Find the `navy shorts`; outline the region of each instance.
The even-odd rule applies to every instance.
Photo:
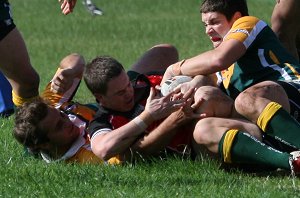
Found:
[[[295,118],[299,123],[300,121],[300,81],[298,80],[295,80],[291,81],[277,81],[277,83],[281,85],[284,89],[287,95],[288,95],[290,106],[290,115]],[[263,138],[263,142],[269,146],[273,147],[274,148],[283,152],[287,152],[289,153],[293,151],[298,150],[298,148],[294,147],[294,146],[282,141],[281,140],[274,137],[272,137],[266,134],[264,134]]]
[[[10,5],[7,0],[0,0],[0,41],[10,32],[16,27],[13,21],[10,9]]]
[[[289,99],[290,107],[290,115],[294,117],[299,123],[300,121],[300,81],[298,80],[294,80],[292,81],[277,81],[277,83],[281,85],[284,89]]]

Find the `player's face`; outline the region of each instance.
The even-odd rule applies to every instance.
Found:
[[[108,82],[107,88],[107,92],[105,95],[101,95],[99,99],[100,99],[100,103],[105,107],[114,110],[122,112],[126,112],[131,110],[134,106],[134,90],[128,76],[125,71],[122,71],[120,75],[112,79]]]
[[[54,147],[60,148],[62,147],[69,146],[76,140],[80,133],[80,132],[79,128],[72,123],[69,118],[66,114],[52,107],[48,107],[48,113],[46,117],[40,122],[39,127],[43,129],[45,129],[47,136],[50,142],[48,143]]]
[[[214,48],[218,47],[222,42],[224,37],[228,32],[231,28],[234,21],[228,21],[226,17],[222,14],[217,12],[209,12],[207,13],[202,13],[202,21],[205,27],[206,34],[208,35],[210,39],[213,44]]]

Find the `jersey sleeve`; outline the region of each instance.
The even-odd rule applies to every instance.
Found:
[[[105,133],[109,132],[109,131],[113,130],[113,128],[110,122],[110,115],[106,113],[99,111],[98,111],[95,116],[94,118],[90,123],[87,130],[91,138],[92,139],[96,134]]]
[[[256,38],[259,34],[267,25],[265,22],[255,17],[251,16],[244,16],[246,17],[242,17],[236,21],[234,23],[232,27],[225,37],[224,36],[224,41],[232,39],[235,39],[243,43],[246,48],[247,48],[254,42]]]

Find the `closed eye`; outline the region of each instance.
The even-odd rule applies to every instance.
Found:
[[[116,95],[121,96],[123,95],[128,91],[126,90],[132,86],[131,82],[129,82],[126,87],[126,88],[123,89],[117,92]]]
[[[65,113],[61,112],[60,113],[60,118],[55,127],[55,131],[56,129],[57,131],[62,129],[64,122],[64,117],[67,115]]]

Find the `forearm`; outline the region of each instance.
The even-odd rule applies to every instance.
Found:
[[[175,112],[168,117],[157,127],[152,131],[141,138],[131,147],[133,151],[139,152],[139,153],[147,155],[155,154],[163,149],[171,142],[172,138],[176,135],[177,132],[177,128],[186,123],[186,121],[183,116],[182,112],[177,111],[179,112]]]
[[[66,56],[60,63],[59,67],[51,81],[51,91],[54,93],[63,93],[67,92],[71,87],[72,89],[72,85],[76,86],[81,79],[83,74],[85,63],[83,57],[77,54],[71,54],[67,56]]]
[[[110,132],[105,134],[101,134],[92,138],[92,149],[95,154],[99,157],[105,160],[108,159],[113,156],[123,153],[128,150],[130,146],[134,143],[141,134],[143,134],[146,128],[153,121],[148,118],[148,117],[147,113],[143,112],[137,117],[128,123]],[[144,127],[139,124],[141,120],[146,123]]]
[[[84,70],[85,62],[84,58],[81,55],[74,53],[65,57],[60,63],[60,69],[64,70],[66,69],[70,70],[73,77],[77,77],[81,78]]]
[[[179,74],[192,76],[199,75],[207,75],[211,74],[227,69],[241,57],[246,53],[246,48],[243,43],[238,40],[234,39],[231,39],[224,41],[216,48],[212,50],[205,52],[194,57],[186,60],[180,67],[177,66],[174,70],[178,72],[177,75]]]
[[[177,70],[181,70],[177,72],[181,74],[182,75],[194,76],[197,75],[207,75],[215,73],[215,72],[223,70],[223,68],[219,59],[219,56],[214,52],[216,51],[208,51],[199,55],[186,60],[180,67],[174,69]]]

